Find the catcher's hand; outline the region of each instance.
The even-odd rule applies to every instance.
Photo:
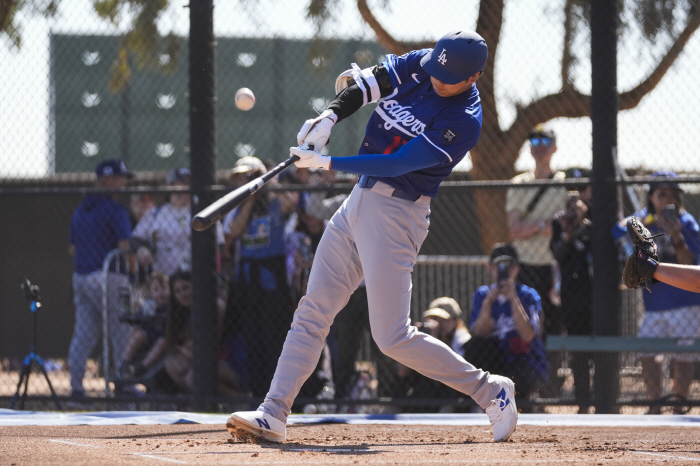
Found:
[[[653,238],[664,235],[664,233],[657,234],[652,236],[640,220],[632,216],[628,221],[626,226],[629,239],[635,248],[635,252],[640,250],[648,257],[658,261],[657,248]]]
[[[649,286],[657,281],[652,277],[658,264],[657,248],[653,238],[664,234],[652,235],[637,218],[631,217],[626,224],[629,238],[634,247],[634,253],[628,257],[623,273],[623,282],[628,288],[633,289],[643,287],[650,291]]]

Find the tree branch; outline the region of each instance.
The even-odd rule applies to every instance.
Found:
[[[498,112],[495,99],[495,85],[494,81],[495,69],[495,60],[500,40],[500,34],[503,22],[504,0],[480,0],[479,10],[476,28],[476,32],[484,38],[488,47],[488,57],[486,66],[477,83],[477,87],[482,90],[480,95],[483,111],[483,132],[490,132],[495,135],[500,135],[501,131],[498,120]]]
[[[578,118],[590,116],[590,95],[586,95],[579,92],[572,87],[565,87],[561,92],[543,97],[532,102],[528,105],[519,109],[514,122],[504,135],[509,141],[512,137],[516,141],[524,141],[530,129],[540,123],[557,118]],[[689,20],[687,25],[649,76],[633,89],[619,94],[619,110],[626,110],[635,108],[645,96],[652,92],[659,83],[678,57],[693,34],[700,26],[700,15],[693,15]]]
[[[571,46],[573,39],[573,20],[572,13],[574,0],[567,0],[564,7],[564,34],[562,55],[561,68],[561,76],[562,88],[570,87],[572,85],[570,76],[571,68],[574,62],[574,58],[571,53]]]
[[[357,7],[363,19],[375,33],[377,38],[377,42],[383,47],[390,52],[397,55],[401,55],[413,50],[425,48],[432,48],[435,42],[404,42],[396,40],[391,34],[387,32],[375,17],[368,5],[366,0],[357,0]]]
[[[621,93],[619,97],[619,106],[620,110],[624,110],[634,108],[639,104],[643,97],[650,93],[659,83],[683,50],[685,46],[700,25],[700,13],[692,13],[685,28],[671,46],[666,54],[647,78],[634,88],[628,91]]]
[[[14,0],[0,0],[0,32],[3,32],[7,26],[8,22],[9,14],[14,4]]]

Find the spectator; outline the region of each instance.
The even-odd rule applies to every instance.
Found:
[[[177,391],[186,393],[191,391],[192,385],[192,352],[191,315],[192,293],[191,273],[187,271],[179,271],[172,275],[170,279],[171,294],[172,298],[170,312],[166,321],[164,340],[164,346],[167,353],[165,361],[165,370]],[[152,360],[145,361],[147,368]],[[155,360],[160,359],[155,356]]]
[[[155,206],[155,202],[152,194],[148,193],[133,193],[129,199],[129,211],[131,223],[135,226],[147,212]]]
[[[142,352],[150,350],[164,334],[165,324],[170,304],[170,293],[169,278],[164,272],[151,272],[146,283],[149,295],[143,306],[139,317],[141,321],[132,326],[126,348],[122,355],[120,366],[125,368],[137,361],[139,355],[143,356]]]
[[[517,388],[516,397],[528,398],[538,386],[548,378],[548,364],[545,348],[540,336],[541,300],[535,289],[515,281],[520,271],[518,255],[512,244],[499,243],[491,251],[489,269],[493,283],[479,288],[475,292],[470,320],[470,329],[472,337],[464,346],[464,357],[476,366],[488,371],[505,375],[513,380]]]
[[[566,188],[562,186],[540,187],[516,187],[508,189],[506,209],[513,245],[521,257],[519,281],[523,284],[536,290],[541,299],[543,314],[543,338],[550,334],[561,334],[563,330],[563,321],[558,308],[552,298],[554,278],[553,266],[555,262],[549,247],[552,230],[553,215],[565,207]],[[530,151],[535,163],[535,168],[511,179],[514,184],[539,180],[564,180],[565,173],[551,169],[551,158],[557,150],[555,132],[539,125],[529,133]],[[553,375],[550,379],[549,395],[557,395],[561,385],[557,379],[556,371],[562,365],[559,351],[549,354]]]
[[[678,175],[671,171],[658,171],[651,175],[662,179],[650,184],[647,207],[634,214],[653,235],[663,233],[663,236],[655,238],[660,262],[690,265],[698,265],[700,256],[700,228],[694,218],[683,207],[682,190],[678,182]],[[692,338],[700,337],[700,294],[674,288],[668,284],[659,282],[653,285],[652,292],[643,292],[645,314],[637,336],[644,338],[653,337]],[[697,354],[676,353],[673,357],[673,389],[676,394],[687,398],[693,375],[693,362],[700,359]],[[640,354],[643,377],[650,400],[659,400],[663,391],[661,366],[655,354]],[[616,227],[618,236],[626,235],[626,221]],[[660,414],[660,405],[652,405],[648,414]],[[682,414],[682,407],[674,407],[674,413]]]
[[[131,229],[127,209],[111,195],[88,195],[78,207],[73,215],[70,226],[69,250],[74,259],[73,294],[76,311],[74,330],[69,349],[68,359],[71,382],[71,397],[84,397],[83,379],[87,360],[97,343],[102,332],[103,300],[103,263],[109,252],[117,248],[128,249]],[[116,366],[117,360],[124,350],[129,330],[127,325],[120,322],[119,290],[130,286],[124,265],[117,270],[117,264],[113,262],[106,277],[108,294],[107,301],[111,344]],[[121,160],[109,159],[99,163],[96,168],[97,187],[105,189],[123,189],[132,175]]]
[[[294,214],[294,220],[290,219],[290,223],[294,223],[293,230],[287,233],[286,237],[287,259],[287,266],[293,302],[297,302],[305,295],[308,276],[315,252],[325,227],[325,221],[309,213],[306,208],[307,193],[302,193],[299,199],[298,207]]]
[[[458,303],[452,297],[441,297],[434,300],[428,305],[428,309],[423,314],[423,325],[424,331],[447,345],[460,356],[464,357],[464,348],[471,336],[462,318],[462,312]],[[398,366],[397,374],[400,380],[396,388],[395,396],[421,399],[422,398],[439,398],[455,400],[464,397],[461,393],[441,383],[426,377],[397,362]],[[429,406],[419,407],[418,410],[424,412],[450,412],[455,409],[449,405]],[[415,412],[416,408],[410,410]]]
[[[550,246],[553,254],[559,265],[561,281],[561,307],[568,335],[592,335],[592,256],[591,223],[588,217],[589,208],[584,199],[589,196],[592,187],[586,186],[580,191],[570,191],[566,207],[555,215],[552,224],[552,235]],[[579,404],[579,413],[587,413],[591,403],[590,378],[590,365],[593,360],[593,352],[572,352],[572,366],[576,399]]]
[[[155,270],[163,272],[170,276],[179,270],[191,270],[191,196],[187,191],[170,193],[168,202],[160,206],[150,208],[134,228],[131,244],[142,267],[151,267]],[[169,186],[189,187],[191,177],[189,169],[182,167],[173,169],[168,173],[166,181]],[[217,239],[220,246],[224,242],[222,226],[217,223]]]
[[[155,385],[158,390],[171,394],[192,392],[192,346],[191,323],[192,287],[191,273],[187,271],[178,271],[169,278],[170,298],[164,333],[158,338],[144,358],[138,362],[125,364],[124,369],[125,376],[140,377],[163,361],[163,368],[154,375]],[[245,394],[239,387],[239,377],[228,363],[226,354],[220,354],[218,361],[219,380],[218,385],[219,394],[223,396],[240,396]],[[223,321],[225,304],[219,305],[218,332],[220,336]]]
[[[454,298],[444,296],[433,300],[428,306],[429,310],[424,313],[424,318],[429,317],[436,317],[439,325],[436,330],[432,332],[433,336],[444,342],[454,350],[459,356],[464,356],[464,345],[470,340],[471,336],[463,320],[461,307]]]
[[[264,396],[273,375],[277,359],[293,316],[293,307],[286,272],[286,256],[284,232],[285,222],[296,206],[297,198],[264,191],[253,195],[226,217],[225,228],[227,249],[236,248],[239,252],[239,260],[230,280],[224,335],[225,339],[235,338],[238,333],[243,335],[248,356],[247,368],[250,372],[251,390],[254,396]],[[247,156],[240,159],[232,171],[232,176],[251,179],[267,171],[259,159]]]

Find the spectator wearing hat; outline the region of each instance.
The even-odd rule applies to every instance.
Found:
[[[461,307],[454,298],[444,296],[435,299],[429,303],[428,310],[424,312],[423,316],[424,320],[429,318],[435,320],[438,325],[434,327],[431,334],[451,347],[451,349],[461,356],[464,356],[464,346],[469,340],[471,336],[463,320]]]
[[[516,185],[525,182],[565,179],[565,173],[551,168],[551,160],[557,149],[557,138],[553,130],[538,125],[528,135],[530,151],[535,163],[535,169],[525,172],[511,179],[515,186],[507,190],[506,210],[513,245],[520,255],[520,271],[518,281],[536,290],[541,300],[543,315],[543,338],[550,334],[561,334],[563,330],[563,320],[555,299],[553,299],[555,276],[554,270],[555,260],[549,247],[552,230],[552,221],[555,214],[565,207],[567,189],[563,186],[521,187]],[[551,353],[549,357],[553,373],[561,364],[560,353]],[[548,389],[551,395],[556,395],[560,387],[559,381],[555,377],[551,377]]]
[[[583,197],[590,199],[591,187],[587,186],[577,186],[578,190],[568,192],[566,208],[558,212],[553,218],[550,248],[559,266],[561,307],[568,335],[590,335],[592,331],[592,236],[589,205]],[[593,361],[593,352],[573,352],[571,355],[575,397],[579,404],[579,413],[587,413],[591,403],[590,376],[590,365]],[[574,178],[587,176],[576,169],[572,174]]]
[[[493,248],[490,257],[489,271],[493,283],[478,288],[474,295],[472,309],[469,321],[472,338],[465,345],[464,357],[477,367],[512,378],[517,388],[516,396],[528,398],[541,382],[547,381],[549,368],[545,348],[540,335],[540,322],[542,311],[540,298],[536,290],[516,281],[520,269],[518,255],[512,244],[500,243]]]
[[[103,292],[102,269],[104,261],[109,252],[117,248],[128,249],[131,227],[127,208],[116,200],[116,196],[111,194],[87,195],[74,212],[70,226],[69,249],[74,261],[73,285],[73,294],[76,311],[74,330],[69,349],[68,360],[70,372],[72,397],[85,397],[83,382],[87,360],[100,338],[102,327],[102,314]],[[125,346],[129,330],[127,326],[119,321],[119,288],[129,285],[124,266],[117,268],[117,264],[113,263],[106,277],[109,296],[107,297],[110,334],[115,365]],[[101,162],[96,167],[97,187],[105,189],[123,189],[132,175],[122,160],[109,159]]]
[[[286,333],[291,324],[294,308],[292,303],[286,270],[285,224],[297,205],[298,196],[281,195],[266,190],[257,192],[228,214],[224,221],[224,229],[228,251],[233,251],[239,256],[230,278],[224,335],[227,342],[234,342],[239,336],[245,339],[247,362],[251,383],[250,389],[254,396],[264,396],[271,381]],[[231,172],[230,179],[234,185],[239,185],[266,172],[264,164],[257,157],[248,156],[240,158]]]
[[[651,176],[659,180],[650,183],[647,206],[632,216],[639,218],[652,235],[663,234],[655,239],[660,262],[676,264],[695,265],[700,264],[700,229],[693,216],[684,209],[681,189],[678,175],[671,171],[656,171]],[[666,283],[659,282],[651,286],[651,292],[643,291],[645,314],[638,333],[638,337],[700,338],[700,295],[690,291],[677,289]],[[692,353],[677,353],[672,356],[674,361],[673,374],[673,393],[684,397],[688,395],[693,375],[693,362],[700,360],[700,356]],[[661,366],[655,354],[641,353],[640,357],[642,366],[642,373],[650,400],[658,400],[663,394]],[[614,235],[618,237],[626,235],[626,219],[615,227]],[[660,405],[651,404],[649,414],[660,414]],[[674,407],[674,413],[682,413],[682,407]]]
[[[141,266],[150,268],[154,271],[165,272],[169,277],[178,271],[186,271],[191,270],[191,195],[185,191],[170,193],[168,202],[152,208],[146,212],[133,230],[131,244]],[[191,178],[190,169],[183,167],[172,169],[167,175],[166,180],[167,186],[189,187]],[[223,245],[224,239],[222,226],[217,223],[217,239],[219,245]]]
[[[471,336],[462,318],[462,312],[461,308],[455,299],[447,296],[437,298],[430,302],[427,310],[423,312],[422,318],[423,322],[422,327],[424,332],[429,334],[448,346],[459,355],[464,357],[464,346],[470,340]],[[400,383],[396,384],[394,396],[418,399],[425,398],[438,398],[455,400],[464,397],[461,393],[441,383],[427,377],[398,363],[397,373]],[[412,407],[410,412],[450,412],[454,411],[454,407],[450,405],[432,406]]]

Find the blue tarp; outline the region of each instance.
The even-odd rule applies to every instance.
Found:
[[[208,414],[171,411],[113,411],[74,413],[20,411],[0,408],[0,426],[55,426],[78,425],[150,425],[188,423],[220,425],[224,426],[229,414]],[[524,414],[519,415],[519,425],[558,426],[607,426],[614,427],[634,426],[679,426],[700,427],[700,416],[692,415],[662,415],[658,416],[628,415]],[[431,425],[470,425],[489,426],[486,414],[347,414],[343,415],[326,414],[322,415],[291,415],[287,424],[315,424],[324,423],[369,424]]]

